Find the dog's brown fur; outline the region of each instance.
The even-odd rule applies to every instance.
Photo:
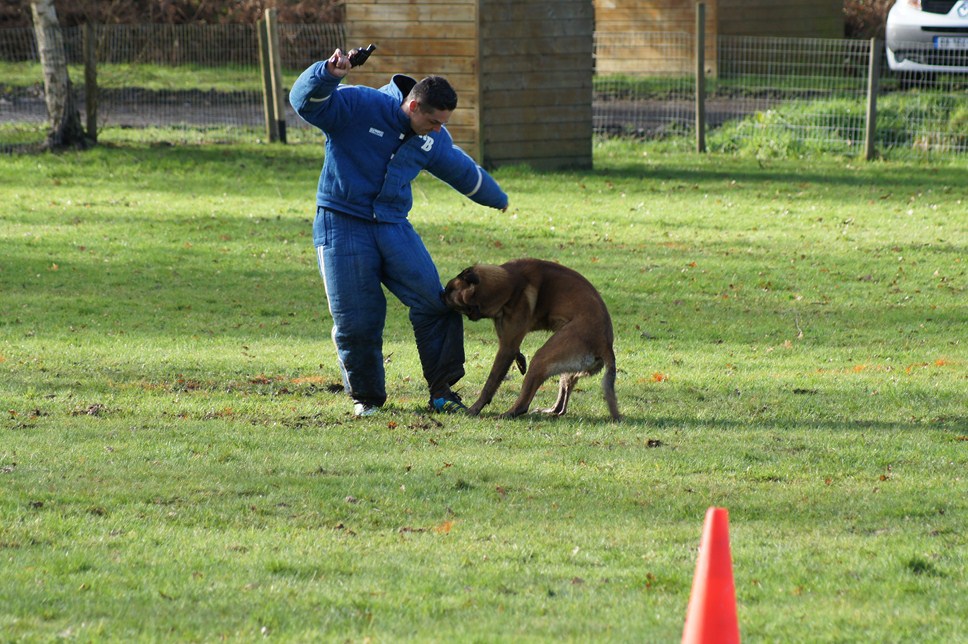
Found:
[[[469,409],[470,414],[477,415],[491,400],[515,359],[524,373],[524,363],[519,346],[530,331],[547,330],[554,333],[533,356],[518,399],[503,416],[514,417],[526,413],[540,385],[551,376],[560,375],[559,397],[553,407],[544,412],[564,416],[572,389],[579,377],[596,373],[604,367],[602,388],[612,419],[620,419],[614,387],[616,375],[612,321],[603,300],[591,283],[576,271],[552,262],[535,259],[517,259],[501,265],[479,264],[468,268],[447,283],[443,296],[446,305],[473,320],[485,318],[493,319],[499,342],[499,348],[489,376],[478,399]]]

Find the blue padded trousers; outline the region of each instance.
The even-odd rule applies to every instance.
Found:
[[[463,322],[461,316],[445,307],[440,297],[442,290],[438,271],[422,240],[409,221],[382,223],[339,213],[321,207],[317,209],[313,230],[320,272],[323,279],[333,324],[332,333],[346,391],[355,401],[373,405],[382,405],[387,399],[382,341],[387,305],[383,285],[408,308],[424,376],[432,395],[446,393],[464,374]]]

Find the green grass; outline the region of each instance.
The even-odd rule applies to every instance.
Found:
[[[754,155],[762,158],[854,153],[862,155],[866,125],[865,100],[858,98],[835,98],[826,100],[792,101],[773,109],[729,122],[709,133],[708,147],[711,152]],[[964,152],[968,147],[968,109],[959,93],[912,92],[908,94],[891,93],[879,98],[875,144],[877,151],[893,158],[910,158],[927,154]]]
[[[611,424],[596,378],[581,382],[567,417],[498,420],[520,387],[520,375],[507,382],[481,418],[430,417],[406,311],[392,302],[386,332],[389,407],[383,415],[356,421],[341,393],[323,292],[311,247],[310,220],[321,149],[310,146],[173,147],[126,144],[76,154],[0,157],[0,632],[13,641],[83,640],[480,641],[676,641],[681,635],[704,514],[711,505],[727,507],[741,630],[745,641],[955,642],[965,634],[968,439],[965,163],[857,162],[827,158],[800,160],[661,153],[656,148],[614,141],[596,147],[596,171],[544,173],[509,167],[495,173],[512,198],[507,214],[477,207],[429,176],[417,180],[413,217],[446,279],[473,262],[533,256],[558,260],[585,273],[600,289],[614,316],[623,423]],[[496,349],[490,324],[466,323],[467,374],[459,391],[473,399]],[[536,403],[551,402],[555,383],[547,383]],[[529,356],[543,340],[539,334],[524,346]]]
[[[216,67],[193,64],[177,65],[161,65],[137,63],[100,63],[97,67],[98,87],[106,89],[121,89],[135,87],[150,91],[182,91],[198,89],[208,91],[230,92],[243,91],[262,91],[261,73],[258,65],[253,66],[233,65]],[[11,87],[28,87],[42,84],[43,73],[39,62],[20,62],[0,61],[0,77],[5,85]],[[84,65],[69,65],[68,74],[76,85],[83,85],[85,77]],[[284,75],[284,81],[291,84],[302,70],[287,70]]]

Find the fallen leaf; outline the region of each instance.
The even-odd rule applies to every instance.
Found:
[[[453,527],[454,523],[453,521],[446,521],[439,525],[434,528],[434,532],[441,534],[445,534],[451,532]]]
[[[307,377],[297,377],[290,380],[291,384],[318,384],[320,385],[325,384],[325,379],[320,376],[309,376]],[[341,384],[338,391],[341,392],[344,390]]]

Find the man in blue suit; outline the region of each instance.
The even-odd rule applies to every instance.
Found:
[[[399,73],[382,89],[340,84],[352,67],[349,56],[338,48],[330,58],[313,64],[300,75],[290,93],[290,102],[299,116],[326,133],[325,158],[318,183],[313,233],[319,265],[334,323],[332,332],[346,391],[353,399],[355,416],[375,414],[387,399],[382,344],[386,307],[383,285],[408,307],[433,411],[451,413],[467,409],[451,388],[464,374],[463,326],[461,316],[443,306],[439,273],[426,247],[407,218],[412,205],[411,181],[424,169],[476,202],[505,212],[509,200],[494,179],[455,144],[445,126],[457,105],[457,94],[445,78],[432,75],[418,82]]]

